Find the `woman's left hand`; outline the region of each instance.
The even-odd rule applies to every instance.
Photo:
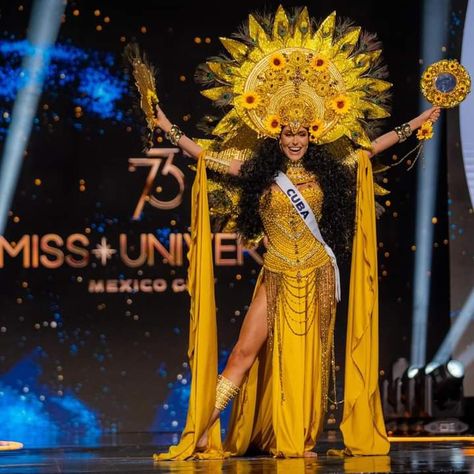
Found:
[[[424,111],[421,115],[420,113],[420,118],[422,122],[423,123],[429,120],[433,123],[434,123],[439,119],[441,111],[441,107],[432,107]]]

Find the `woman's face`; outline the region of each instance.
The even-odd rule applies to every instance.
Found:
[[[307,128],[300,127],[294,134],[289,127],[285,126],[282,130],[280,137],[280,145],[281,149],[287,158],[288,157],[291,161],[296,161],[302,158],[306,152],[308,148],[309,142],[309,136]]]

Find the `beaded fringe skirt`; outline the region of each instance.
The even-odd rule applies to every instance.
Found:
[[[268,343],[259,358],[258,375],[250,383],[256,385],[253,427],[249,440],[251,445],[277,456],[286,457],[301,456],[305,451],[313,449],[321,430],[328,402],[328,389],[331,367],[334,371],[334,359],[333,338],[336,308],[333,267],[329,261],[322,266],[286,272],[273,272],[266,268],[262,269],[267,298],[267,314],[269,333]],[[249,403],[254,397],[244,393],[236,403]],[[241,409],[248,411],[243,407],[236,406],[234,412],[236,416]]]
[[[268,343],[273,348],[276,328],[277,339],[275,349],[279,355],[280,377],[284,379],[281,369],[283,345],[283,335],[289,330],[295,337],[306,338],[313,332],[318,333],[320,346],[321,358],[321,369],[320,373],[322,397],[322,409],[326,412],[328,396],[328,387],[331,367],[334,368],[334,331],[336,302],[334,297],[335,291],[334,287],[335,283],[333,266],[329,263],[319,267],[304,270],[276,273],[264,268],[264,281],[266,286],[267,302],[267,320],[269,336]],[[283,399],[284,397],[283,380],[279,380]]]

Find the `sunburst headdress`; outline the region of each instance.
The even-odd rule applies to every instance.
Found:
[[[345,136],[358,146],[369,148],[368,123],[373,119],[381,119],[389,116],[387,104],[391,84],[383,79],[386,75],[386,70],[381,63],[381,50],[373,35],[366,34],[348,22],[336,24],[336,12],[331,13],[316,29],[314,19],[310,18],[306,6],[292,17],[279,5],[274,17],[270,19],[249,15],[248,26],[231,38],[219,38],[229,55],[212,58],[199,68],[196,74],[198,82],[213,86],[202,91],[203,95],[212,100],[217,105],[231,108],[212,130],[212,134],[219,137],[221,143],[239,148],[250,148],[261,138],[278,136],[284,124],[295,130],[302,126],[308,129],[312,143],[321,144],[333,142]]]

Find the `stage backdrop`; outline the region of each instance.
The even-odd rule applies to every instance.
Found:
[[[235,31],[251,10],[276,9],[277,2],[244,1],[236,3],[137,0],[123,10],[116,2],[69,1],[50,64],[5,233],[0,239],[0,438],[26,441],[39,432],[47,444],[68,431],[93,440],[105,432],[130,431],[180,431],[184,423],[190,379],[186,356],[189,300],[185,286],[190,217],[189,194],[193,178],[192,161],[162,141],[148,155],[142,152],[143,117],[137,109],[133,83],[122,57],[123,47],[135,39],[157,67],[160,100],[169,117],[190,136],[205,137],[196,126],[203,114],[215,112],[192,79],[197,64],[223,51],[218,39]],[[393,192],[381,202],[387,210],[378,223],[379,244],[381,369],[386,371],[397,357],[410,357],[416,172],[399,166],[388,173],[384,185]],[[420,2],[399,2],[388,16],[381,1],[335,1],[312,4],[309,13],[322,18],[335,10],[342,17],[348,17],[380,36],[393,87],[393,116],[385,122],[388,130],[418,114]],[[232,235],[217,234],[213,236],[221,365],[235,342],[260,266],[262,249],[246,252]],[[0,133],[2,150],[8,130],[14,99],[21,84],[20,63],[28,45],[24,42],[32,3],[15,1],[1,3],[0,76]],[[440,199],[436,226],[428,350],[428,360],[436,350],[449,326],[448,261],[448,237],[445,199]],[[347,264],[342,264],[344,299],[339,308],[336,338],[337,363],[343,368],[348,274]],[[381,157],[387,164],[416,143],[411,140]],[[446,194],[445,173],[440,172],[440,197]],[[339,397],[343,383],[342,370],[338,372]]]
[[[464,386],[466,396],[474,397],[474,292],[474,215],[473,211],[474,195],[474,140],[472,132],[472,126],[474,119],[474,99],[470,97],[457,109],[452,111],[448,129],[448,177],[449,203],[450,269],[451,322],[454,328],[460,316],[466,322],[462,323],[465,328],[452,350],[455,357],[463,362],[466,367]],[[471,75],[474,69],[474,2],[454,1],[455,11],[463,22],[462,34],[452,35],[451,47],[454,57],[459,57]]]

